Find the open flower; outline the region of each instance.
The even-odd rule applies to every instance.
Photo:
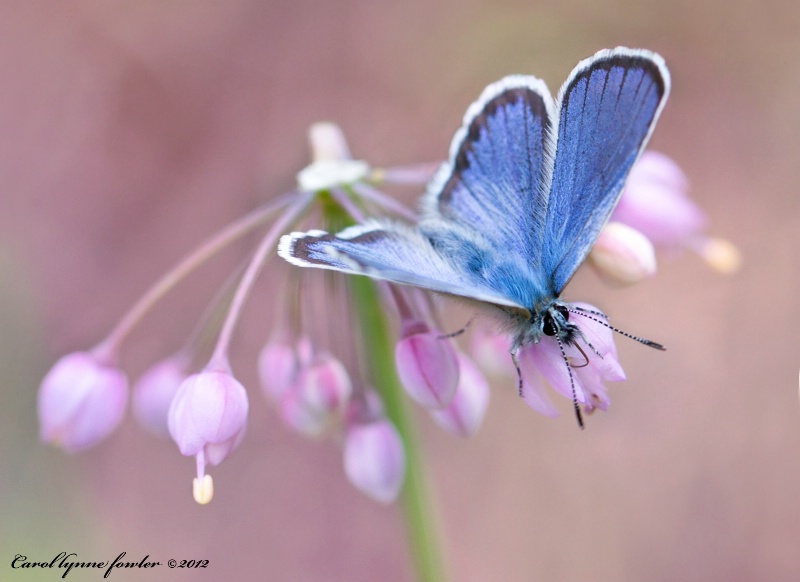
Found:
[[[565,346],[563,355],[555,337],[544,336],[537,344],[532,344],[522,349],[519,358],[523,381],[523,397],[528,404],[540,413],[550,416],[557,416],[557,411],[545,391],[543,377],[556,392],[572,400],[574,390],[577,401],[588,413],[599,407],[606,411],[609,401],[604,382],[625,380],[625,375],[618,360],[612,330],[602,323],[601,317],[593,306],[577,302],[574,307],[586,310],[575,312],[572,319],[577,325],[583,337],[577,340],[577,345]]]
[[[687,177],[676,163],[664,154],[648,150],[644,152],[631,170],[620,200],[612,215],[612,220],[626,224],[640,231],[658,247],[668,249],[676,249],[684,246],[691,238],[700,234],[707,225],[707,216],[688,196],[689,182]]]

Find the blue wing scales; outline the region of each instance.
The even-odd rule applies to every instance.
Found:
[[[417,230],[390,223],[372,222],[351,227],[335,235],[323,231],[295,232],[282,237],[278,248],[279,255],[291,263],[301,266],[328,269],[354,274],[360,274],[396,283],[411,285],[447,294],[459,296],[516,310],[525,310],[519,303],[500,293],[485,282],[484,276],[477,272],[484,264],[478,243],[471,244],[467,242],[440,236],[435,242]],[[464,260],[453,260],[452,252],[457,248]],[[463,268],[472,262],[475,269]],[[471,253],[471,258],[464,254]]]
[[[629,171],[645,146],[667,97],[669,89],[669,75],[662,57],[647,51],[619,48],[600,52],[579,64],[559,92],[557,126],[559,131],[547,148],[555,154],[550,182],[545,231],[544,270],[550,274],[553,294],[558,295],[584,260],[617,203]]]
[[[489,85],[466,113],[463,124],[452,140],[449,158],[432,182],[423,201],[423,217],[457,225],[467,231],[480,234],[494,249],[520,257],[529,271],[537,272],[540,261],[541,238],[544,230],[546,193],[541,188],[545,169],[544,146],[554,112],[553,100],[544,82],[534,77],[513,75]]]

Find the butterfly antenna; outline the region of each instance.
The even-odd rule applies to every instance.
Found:
[[[473,316],[462,328],[456,331],[451,333],[438,336],[438,339],[450,339],[459,336],[465,332],[469,327],[472,323],[476,317]]]
[[[517,357],[518,349],[514,349],[516,350],[511,351],[512,360],[516,370],[518,378],[518,393],[520,397],[523,397],[523,381],[520,368],[518,359]]]
[[[561,338],[556,335],[557,341],[568,372],[572,392],[573,406],[578,424],[581,429],[584,429],[584,424],[577,396],[572,370],[565,352],[564,346]]]
[[[569,312],[580,315],[598,323],[625,337],[636,341],[645,345],[662,351],[666,351],[666,348],[662,344],[637,336],[630,334],[611,325],[606,321],[607,317],[603,313],[574,306],[568,309]]]

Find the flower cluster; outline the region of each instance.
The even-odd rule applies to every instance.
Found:
[[[305,221],[320,220],[335,228],[362,221],[374,214],[388,214],[413,222],[415,214],[375,187],[387,183],[425,183],[436,166],[377,170],[351,157],[339,128],[331,124],[316,124],[310,131],[314,162],[298,175],[298,189],[253,211],[208,240],[147,291],[107,337],[92,350],[65,355],[44,378],[39,393],[38,408],[42,439],[71,452],[94,446],[112,433],[123,418],[128,400],[128,379],[118,365],[121,342],[152,305],[215,252],[259,226],[270,224],[230,301],[213,352],[205,365],[196,367],[197,351],[191,340],[183,350],[154,364],[133,386],[133,410],[138,423],[153,433],[172,436],[181,454],[195,458],[194,498],[204,504],[213,497],[213,482],[205,469],[224,460],[244,438],[250,401],[247,390],[233,375],[228,357],[229,345],[246,298],[266,260],[273,257],[278,236]],[[312,317],[297,309],[283,309],[293,316],[280,318],[259,356],[258,369],[262,392],[287,427],[307,436],[336,435],[343,446],[343,470],[352,484],[378,502],[391,503],[401,490],[405,472],[404,438],[391,409],[394,371],[374,371],[367,338],[353,332],[353,341],[342,340],[342,329],[353,328],[363,305],[354,300],[357,283],[336,274],[306,272],[286,278],[286,300],[311,306]],[[686,179],[674,163],[660,154],[646,153],[633,169],[620,206],[591,253],[591,263],[607,280],[626,285],[655,273],[654,246],[693,248],[723,271],[736,268],[734,247],[703,235],[704,215],[686,196]],[[367,283],[386,313],[394,314],[399,334],[394,350],[394,369],[405,392],[448,432],[467,437],[478,431],[489,403],[489,384],[479,368],[442,329],[438,304],[424,291],[381,283]],[[556,416],[559,412],[545,388],[545,382],[588,412],[609,407],[605,382],[625,379],[610,330],[596,313],[591,305],[575,304],[581,311],[574,317],[590,355],[577,345],[562,347],[550,336],[519,351],[517,371],[512,364],[509,341],[502,335],[474,329],[472,354],[485,368],[519,374],[523,400],[543,415]],[[317,284],[303,284],[311,277],[327,277],[324,297]]]

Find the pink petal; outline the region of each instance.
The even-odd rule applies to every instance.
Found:
[[[426,331],[411,334],[404,337],[397,343],[395,351],[396,368],[402,384],[411,397],[420,404],[428,408],[439,409],[447,406],[454,396],[458,383],[458,363],[454,348],[448,339],[441,339],[441,333],[434,331]]]
[[[612,219],[629,225],[643,233],[657,246],[674,247],[683,245],[694,235],[704,229],[706,222],[706,215],[687,195],[688,181],[678,166],[665,155],[654,152],[645,152],[632,169],[619,203],[612,215]]]
[[[165,436],[169,434],[168,423],[168,414],[171,403],[181,383],[186,377],[186,365],[184,359],[179,357],[170,357],[159,362],[148,369],[136,383],[133,390],[133,412],[139,424],[147,430],[160,436]]]
[[[560,415],[547,393],[543,377],[533,364],[530,357],[520,359],[520,364],[523,378],[522,395],[525,402],[532,408],[543,415],[554,418]]]
[[[572,387],[574,384],[575,394],[579,402],[584,403],[586,398],[578,377],[572,373],[572,383],[570,379],[570,373],[567,368],[568,364],[565,361],[555,338],[545,336],[537,344],[533,344],[524,348],[520,351],[520,366],[524,367],[533,365],[544,377],[553,388],[567,398],[572,399]],[[583,357],[576,351],[579,357]]]
[[[347,432],[344,451],[344,466],[347,477],[358,489],[381,503],[390,503],[395,500],[401,489],[405,474],[405,455],[401,439],[394,426],[388,421],[384,419],[369,423],[352,425]]]
[[[468,357],[461,353],[457,353],[459,365],[459,383],[455,396],[447,407],[443,409],[430,411],[435,421],[441,426],[453,434],[464,437],[472,436],[479,428],[485,415],[488,405],[490,393],[488,382],[478,368]]]
[[[206,371],[188,377],[181,385],[172,403],[169,413],[169,431],[183,455],[195,455],[208,444],[220,444],[230,440],[234,440],[245,427],[247,419],[248,405],[247,393],[243,386],[228,373],[221,371]]]

